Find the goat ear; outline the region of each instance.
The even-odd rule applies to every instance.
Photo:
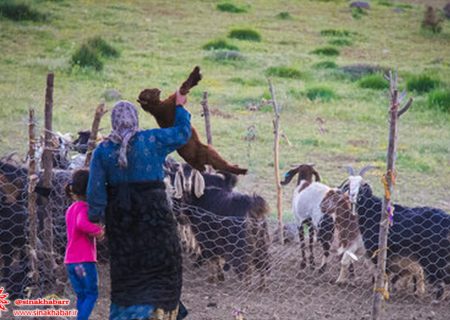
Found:
[[[284,178],[284,180],[279,183],[282,185],[287,185],[293,178],[298,172],[297,169],[299,168],[294,168],[296,169],[292,169],[285,173]]]
[[[174,197],[176,199],[181,199],[183,194],[183,190],[181,172],[179,171],[177,171],[174,182],[175,186],[175,190]]]
[[[319,174],[316,170],[312,169],[314,170],[312,172],[315,177],[316,181],[319,182],[321,181],[321,179]]]
[[[194,170],[194,193],[197,198],[200,198],[204,193],[205,186],[205,182],[204,178],[198,170]]]

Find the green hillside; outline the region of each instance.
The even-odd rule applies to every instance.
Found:
[[[421,29],[425,6],[418,1],[371,1],[371,9],[361,15],[350,10],[347,1],[228,1],[234,8],[221,1],[49,1],[23,1],[34,14],[32,20],[12,20],[3,5],[13,1],[3,1],[0,10],[0,149],[2,154],[14,150],[24,153],[27,148],[27,111],[30,106],[37,108],[42,126],[46,73],[55,71],[55,93],[54,127],[57,131],[74,133],[90,127],[94,109],[107,89],[117,89],[125,100],[135,101],[140,91],[147,87],[160,87],[164,95],[172,93],[195,65],[201,66],[204,78],[190,96],[188,106],[196,126],[203,135],[204,127],[200,104],[203,91],[208,91],[213,115],[212,122],[214,145],[230,161],[249,168],[251,173],[240,180],[240,189],[260,193],[266,197],[274,210],[272,108],[265,104],[256,112],[249,108],[270,97],[267,82],[268,75],[275,85],[279,103],[283,106],[280,126],[292,145],[283,139],[281,145],[281,168],[283,173],[294,163],[314,162],[326,183],[337,186],[345,177],[344,165],[351,164],[359,167],[369,164],[381,166],[368,177],[380,192],[379,178],[385,166],[388,125],[388,104],[386,86],[381,73],[390,68],[399,69],[400,83],[415,100],[412,108],[401,120],[399,141],[397,198],[408,204],[430,204],[449,210],[450,156],[450,20],[443,21],[441,33]],[[153,119],[141,111],[141,127],[155,127]],[[290,186],[285,193],[284,211],[289,214]],[[91,68],[79,66],[84,58],[92,61],[98,59]],[[247,139],[251,125],[256,127],[256,139]],[[425,1],[442,8],[446,1]],[[110,124],[106,117],[102,124],[106,134]],[[347,67],[356,64],[370,65],[363,68]],[[380,70],[372,74],[362,74],[373,69]],[[73,58],[84,43],[83,51]]]

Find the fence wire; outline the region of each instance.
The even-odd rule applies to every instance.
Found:
[[[356,205],[356,215],[352,214],[348,198],[341,192],[322,208],[323,214],[316,226],[313,221],[299,226],[296,222],[286,224],[284,230],[285,243],[281,245],[276,237],[276,222],[267,216],[254,216],[250,211],[237,213],[246,205],[238,206],[235,212],[219,215],[194,204],[187,199],[173,200],[174,213],[177,218],[184,258],[184,280],[182,300],[190,311],[190,319],[370,319],[374,288],[372,280],[375,260],[378,252],[377,229],[381,207],[379,200],[362,185]],[[395,210],[388,243],[388,273],[389,287],[381,290],[390,297],[386,304],[386,319],[447,319],[450,312],[448,295],[450,279],[450,219],[448,213],[432,208],[411,209],[397,206]],[[28,246],[27,171],[21,163],[2,161],[0,165],[0,220],[1,282],[12,299],[27,296],[30,288],[30,251]],[[71,170],[54,170],[50,193],[38,197],[39,239],[36,252],[38,259],[39,287],[31,293],[38,298],[52,293],[64,297],[73,297],[67,278],[63,262],[66,242],[65,212],[69,204],[64,192],[64,186],[70,180]],[[101,288],[102,296],[93,318],[104,320],[107,316],[108,293],[107,256],[104,244],[99,244]],[[43,217],[49,214],[53,217],[53,248],[46,247],[42,231]],[[249,197],[232,190],[220,189],[225,195],[238,194],[242,202]],[[321,268],[325,258],[327,240],[330,246],[326,267]],[[442,301],[438,304],[431,303],[439,297]]]

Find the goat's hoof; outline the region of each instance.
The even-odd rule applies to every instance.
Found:
[[[215,282],[215,277],[211,277],[213,276],[209,277],[208,277],[206,281],[208,282],[206,283],[214,284]]]
[[[300,269],[305,269],[306,267],[306,263],[305,262],[301,262],[300,267]]]
[[[222,282],[225,281],[225,277],[224,274],[219,274],[218,277],[218,281]]]

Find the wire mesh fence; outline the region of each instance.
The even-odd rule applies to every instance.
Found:
[[[191,170],[184,170],[181,196],[175,197],[176,191],[172,189],[175,177],[171,176],[168,192],[173,199],[173,209],[179,223],[180,239],[184,254],[184,282],[182,300],[194,319],[370,319],[373,294],[374,261],[382,249],[378,248],[378,229],[382,202],[373,192],[370,184],[363,179],[356,190],[350,182],[344,183],[340,188],[330,188],[319,198],[314,200],[316,216],[301,220],[293,204],[295,221],[284,225],[284,245],[277,238],[277,222],[269,218],[267,203],[260,196],[244,194],[235,190],[233,177],[216,173],[204,173],[205,188],[202,196],[195,196],[195,179]],[[0,215],[1,283],[13,298],[28,296],[41,297],[52,294],[64,297],[73,297],[66,275],[63,260],[66,245],[65,212],[69,202],[63,190],[72,173],[68,170],[54,170],[50,190],[35,189],[38,194],[38,242],[34,252],[28,245],[28,187],[27,168],[19,162],[5,159],[0,162]],[[411,208],[395,205],[388,243],[388,264],[386,276],[390,288],[378,289],[389,298],[385,306],[388,319],[447,319],[449,313],[448,300],[448,285],[450,281],[450,216],[442,210],[427,207]],[[103,244],[99,248],[102,298],[93,319],[107,318],[108,291],[107,254]],[[52,215],[54,240],[51,248],[47,247],[43,225],[44,215]],[[38,287],[33,287],[30,260],[34,253],[37,257]],[[437,305],[431,302],[441,300]]]

